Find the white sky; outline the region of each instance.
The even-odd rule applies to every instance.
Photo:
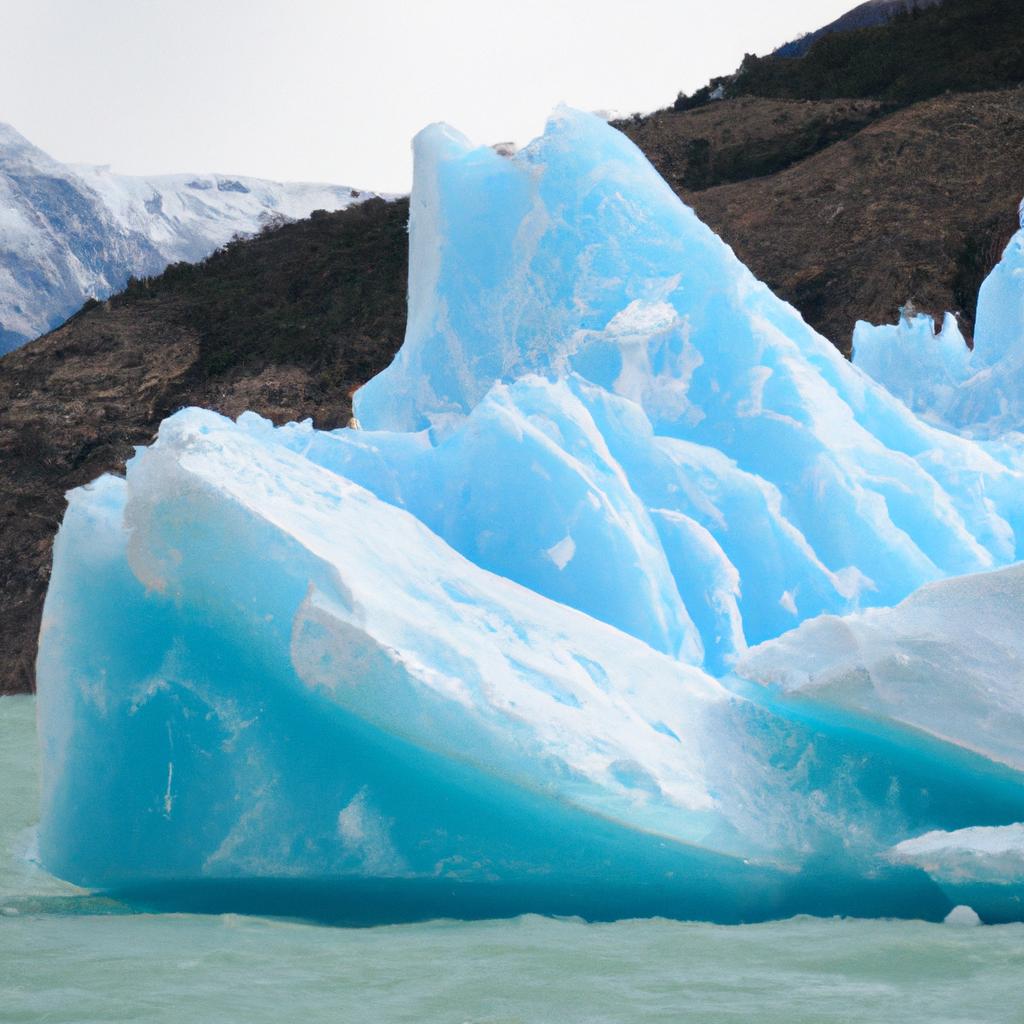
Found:
[[[734,71],[745,52],[762,53],[841,14],[857,0],[514,0],[393,0],[384,6],[343,0],[0,0],[0,117],[60,161],[110,164],[123,173],[215,171],[289,180],[325,181],[393,191],[407,191],[411,177],[410,137],[426,123],[445,119],[479,142],[527,141],[541,131],[546,114],[559,100],[589,110],[647,111],[668,105],[680,89],[689,93],[713,76]]]

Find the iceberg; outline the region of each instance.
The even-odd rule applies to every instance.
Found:
[[[951,431],[985,439],[996,439],[1009,433],[1024,431],[1024,205],[1020,208],[1022,227],[1010,240],[1000,260],[982,284],[978,298],[973,349],[968,349],[953,315],[948,312],[938,333],[930,316],[905,314],[897,326],[856,323],[853,339],[853,362],[924,418]]]
[[[348,921],[539,911],[605,917],[658,914],[733,922],[804,912],[945,917],[954,904],[924,867],[890,856],[900,842],[932,832],[1005,827],[1024,820],[1024,778],[1014,737],[1016,698],[998,659],[1016,655],[1011,636],[981,664],[970,716],[956,709],[955,681],[928,707],[896,683],[858,684],[827,706],[759,674],[771,645],[905,601],[917,610],[934,588],[1013,573],[1024,522],[1022,467],[1013,445],[985,445],[934,427],[854,366],[767,289],[672,192],[629,140],[595,117],[560,108],[539,140],[510,157],[435,125],[417,136],[410,227],[409,322],[395,362],[355,395],[356,427],[335,431],[183,409],[129,462],[125,479],[105,477],[73,493],[57,540],[40,641],[38,715],[44,755],[40,858],[58,876],[148,905],[272,912]],[[976,644],[988,644],[999,623],[977,622]]]

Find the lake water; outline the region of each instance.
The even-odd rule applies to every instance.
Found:
[[[1020,1024],[1024,1019],[1024,925],[966,929],[914,922],[799,919],[756,926],[727,927],[656,920],[598,924],[530,917],[479,923],[440,922],[366,929],[341,929],[234,916],[146,915],[86,895],[43,874],[27,860],[37,796],[37,765],[32,698],[0,698],[0,1021],[335,1022],[493,1022],[735,1022],[763,1024],[947,1024]]]

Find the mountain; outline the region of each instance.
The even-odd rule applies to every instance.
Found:
[[[800,100],[873,99],[900,106],[952,92],[987,91],[1024,82],[1024,6],[1017,0],[945,0],[941,3],[919,4],[908,13],[897,13],[887,21],[865,27],[814,34],[799,60],[775,53],[763,57],[747,54],[737,72],[715,78],[691,95],[679,94],[673,106],[678,112],[698,108],[720,99],[747,96]]]
[[[774,51],[774,56],[793,58],[803,57],[818,40],[828,35],[886,24],[898,15],[924,9],[939,4],[943,0],[867,0],[823,27],[786,44]]]
[[[155,275],[172,262],[199,260],[238,234],[252,234],[269,223],[307,216],[314,209],[338,210],[371,195],[339,185],[285,184],[244,177],[188,174],[146,177],[119,176],[106,167],[72,166],[58,163],[9,126],[0,124],[0,354],[60,324],[88,298],[103,298],[123,287],[129,277]]]
[[[882,24],[819,35],[799,61],[780,56],[746,57],[737,73],[722,86],[724,94],[734,98],[742,95],[797,99],[876,98],[904,105],[953,91],[981,91],[1024,82],[1024,6],[1017,0],[945,0],[942,4],[918,5],[911,13],[895,16]]]

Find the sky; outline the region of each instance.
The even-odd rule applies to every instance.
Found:
[[[0,117],[61,162],[108,164],[121,173],[222,172],[286,180],[322,181],[392,192],[408,191],[411,181],[410,139],[424,124],[445,120],[479,143],[526,142],[541,132],[547,113],[561,101],[590,111],[645,112],[669,105],[680,90],[691,93],[713,76],[732,72],[747,52],[762,53],[826,23],[856,4],[855,0],[512,0],[393,0],[386,4],[340,0],[0,0]]]

